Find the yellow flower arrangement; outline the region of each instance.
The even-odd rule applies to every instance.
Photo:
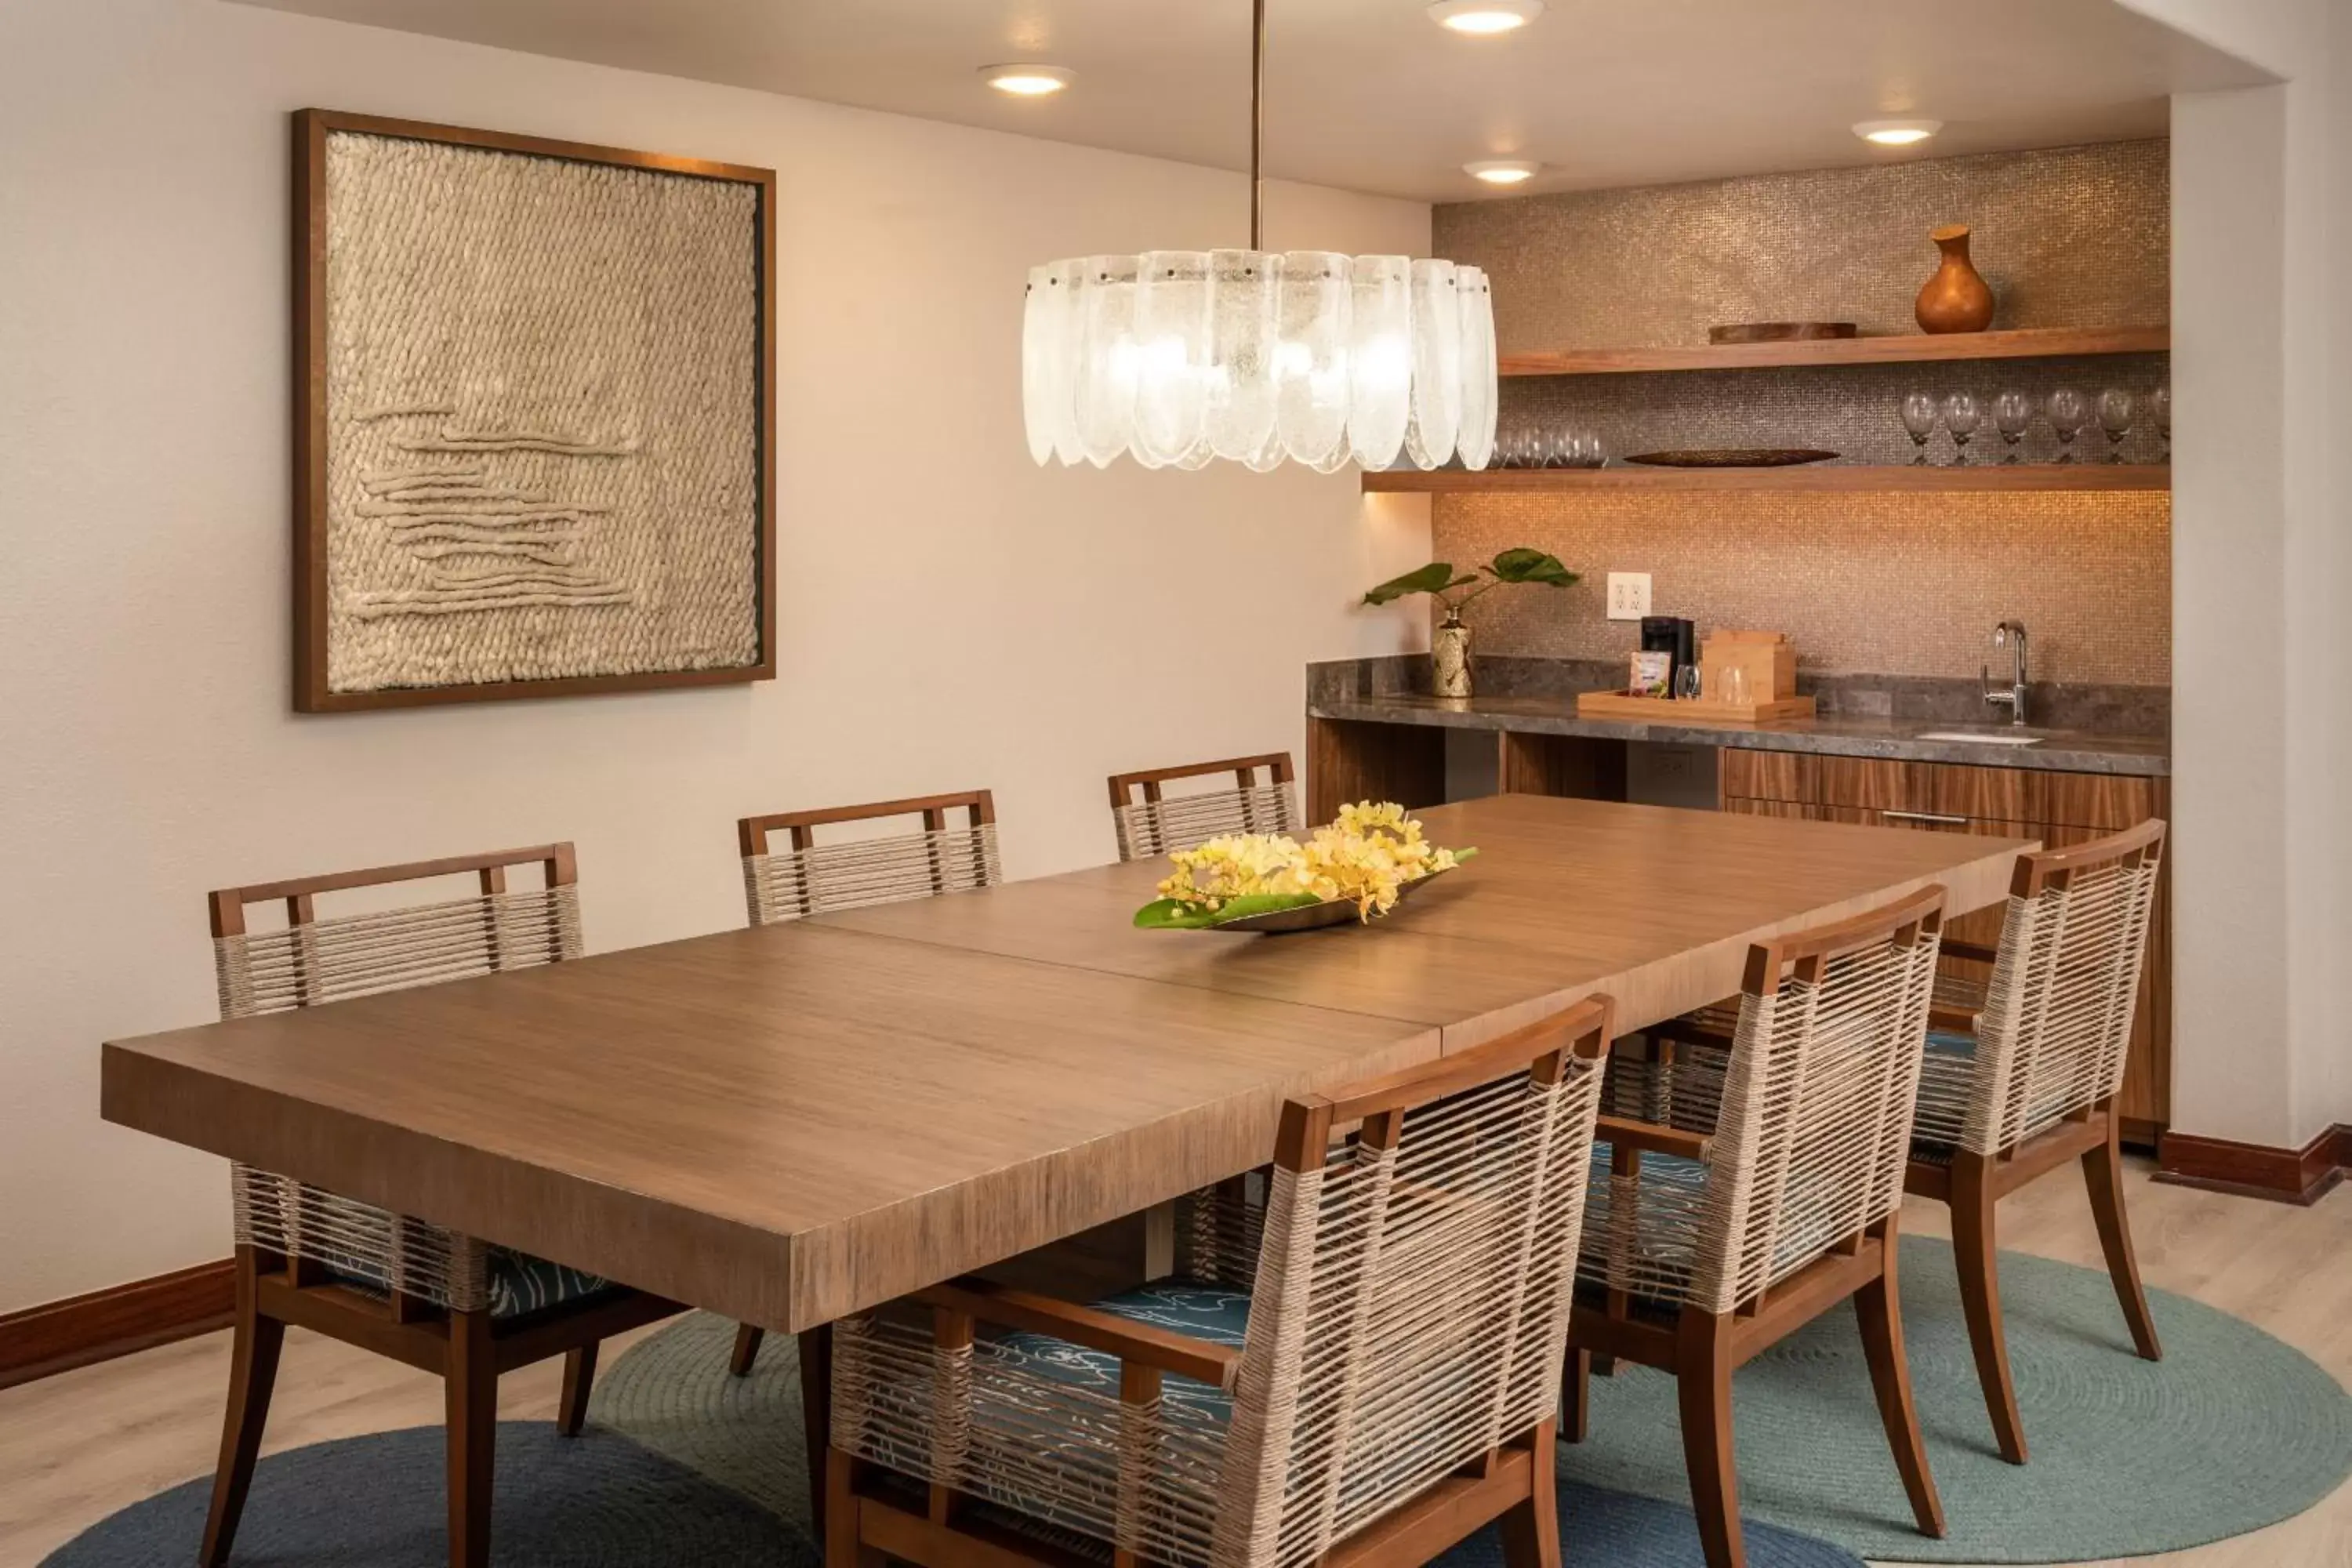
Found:
[[[1239,835],[1222,837],[1171,856],[1175,870],[1157,887],[1164,905],[1169,915],[1151,923],[1192,925],[1211,923],[1238,900],[1251,900],[1253,912],[1263,907],[1349,900],[1356,904],[1360,921],[1366,921],[1392,909],[1404,885],[1456,867],[1463,856],[1429,843],[1420,824],[1396,804],[1365,802],[1343,806],[1335,821],[1314,831],[1303,845],[1286,835]]]

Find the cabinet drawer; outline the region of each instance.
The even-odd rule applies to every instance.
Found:
[[[1935,809],[1935,764],[1885,759],[1825,756],[1818,758],[1819,801],[1824,805],[1845,808],[1931,811]]]
[[[2041,807],[2031,819],[2060,826],[2115,830],[2131,826],[2164,813],[2166,806],[2161,781],[2146,777],[2053,773],[2042,774]]]
[[[1817,767],[1823,759],[1811,753],[1761,751],[1726,747],[1719,752],[1720,787],[1723,797],[1812,804],[1818,797]]]

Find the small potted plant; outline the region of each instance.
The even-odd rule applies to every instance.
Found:
[[[1470,664],[1470,630],[1460,618],[1462,609],[1483,595],[1506,584],[1538,584],[1564,589],[1580,580],[1555,556],[1522,546],[1501,552],[1488,564],[1458,575],[1451,563],[1435,562],[1375,587],[1364,595],[1363,604],[1379,606],[1412,594],[1430,594],[1444,606],[1445,615],[1433,636],[1433,691],[1437,696],[1466,698],[1473,694]]]

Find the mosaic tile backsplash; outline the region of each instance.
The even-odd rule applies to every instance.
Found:
[[[1605,619],[1605,574],[1612,570],[1651,573],[1654,613],[1691,616],[1704,632],[1722,626],[1785,631],[1796,646],[1801,668],[1817,672],[1971,677],[1990,658],[1990,628],[2005,617],[2027,624],[2035,680],[2163,687],[2170,682],[2169,496],[2149,491],[1966,494],[1726,492],[1439,495],[1432,507],[1437,556],[1463,565],[1524,543],[1556,553],[1585,580],[1569,589],[1510,588],[1486,595],[1466,612],[1481,654],[1621,659],[1638,644],[1638,624]]]
[[[1608,570],[1652,573],[1655,613],[1790,634],[1809,673],[1972,679],[1990,657],[1989,628],[2007,616],[2028,624],[2035,680],[2159,688],[2170,682],[2169,496],[2162,491],[1944,493],[1590,490],[1437,496],[1431,510],[1437,557],[1465,564],[1522,543],[1554,552],[1587,580],[1570,591],[1507,590],[1486,595],[1469,613],[1482,655],[1621,659],[1637,642],[1637,626],[1603,618]],[[1714,323],[1795,319],[1853,320],[1864,334],[1916,332],[1911,302],[1938,260],[1927,230],[1948,221],[1972,225],[1974,259],[2000,297],[1995,327],[2157,325],[2168,321],[2168,143],[2160,140],[1438,206],[1434,251],[1488,271],[1503,349],[1702,344]],[[1833,448],[1844,463],[1907,464],[1916,452],[1898,417],[1906,393],[1973,391],[1985,412],[1969,459],[1999,463],[2007,450],[1992,426],[1991,399],[2012,387],[2042,403],[2056,385],[2130,390],[2140,403],[2169,376],[2167,354],[1744,371],[1515,378],[1505,381],[1498,433],[1591,428],[1611,458],[1665,447],[1793,446]],[[2144,413],[2120,448],[2126,461],[2156,462],[2158,441]],[[2040,418],[2016,451],[2023,462],[2048,462],[2060,447]],[[2109,442],[2094,423],[2074,443],[2079,459],[2104,458]],[[1953,459],[1952,437],[1939,427],[1927,451],[1932,462]]]
[[[1705,344],[1710,325],[1757,321],[1853,320],[1864,334],[1916,332],[1912,302],[1939,259],[1927,232],[1947,222],[1970,225],[1973,262],[1997,293],[1996,328],[2148,325],[2168,321],[2168,142],[2154,140],[2016,153],[1997,153],[1679,184],[1445,205],[1433,209],[1433,254],[1483,268],[1490,279],[1501,351]]]

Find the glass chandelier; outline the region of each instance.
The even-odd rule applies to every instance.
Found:
[[[1496,413],[1496,348],[1488,283],[1479,268],[1437,259],[1262,249],[1262,145],[1266,0],[1254,0],[1250,248],[1077,257],[1031,269],[1024,314],[1024,413],[1032,459],[1106,467],[1125,452],[1148,468],[1197,468],[1221,458],[1265,472],[1288,458],[1328,473],[1351,458],[1365,468],[1392,468],[1401,452],[1423,469],[1459,458],[1466,469],[1485,468],[1493,452]]]

